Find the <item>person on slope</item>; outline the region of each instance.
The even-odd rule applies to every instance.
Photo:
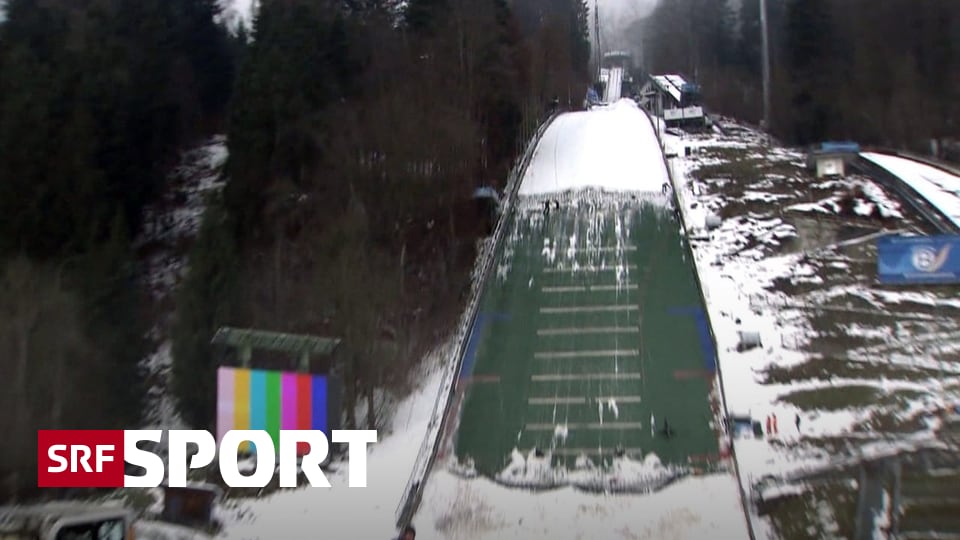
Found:
[[[670,427],[666,418],[664,418],[662,433],[667,439],[672,438],[673,434],[673,431],[671,427]]]

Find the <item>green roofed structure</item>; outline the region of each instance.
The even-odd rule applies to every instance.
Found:
[[[241,329],[229,327],[221,327],[214,336],[211,344],[224,345],[238,349],[242,366],[249,368],[252,349],[258,349],[289,353],[298,356],[298,370],[308,372],[310,355],[331,355],[341,342],[340,338],[322,337],[310,335],[285,333],[251,329]]]

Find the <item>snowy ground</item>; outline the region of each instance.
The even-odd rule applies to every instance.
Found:
[[[929,228],[871,179],[858,177],[824,181],[810,179],[804,168],[803,154],[769,145],[759,133],[727,123],[728,135],[666,136],[667,152],[678,155],[670,163],[693,240],[693,247],[716,337],[726,403],[732,415],[751,416],[766,434],[756,439],[750,429],[738,431],[735,447],[744,488],[753,494],[756,483],[767,475],[792,481],[844,466],[848,458],[905,447],[939,444],[940,412],[960,398],[960,366],[955,355],[960,322],[956,287],[894,289],[876,284],[875,237],[897,230],[929,232]],[[850,499],[856,508],[857,491],[842,479],[838,484],[801,490],[808,504],[788,503],[764,518],[752,519],[759,537],[806,535],[853,535]],[[742,332],[761,338],[761,346],[738,352]],[[713,216],[716,229],[707,229],[708,216]]]
[[[653,495],[596,495],[579,492],[569,488],[540,492],[533,492],[507,488],[483,478],[465,479],[448,470],[440,470],[433,475],[418,517],[418,538],[507,539],[549,538],[554,539],[650,539],[747,538],[735,483],[729,475],[721,474],[687,479],[676,483]]]
[[[220,190],[224,184],[220,173],[227,157],[226,140],[224,136],[215,136],[180,156],[180,164],[170,175],[164,196],[145,210],[143,231],[135,243],[140,263],[140,277],[153,299],[156,324],[147,336],[156,348],[143,362],[151,381],[150,402],[146,408],[150,415],[147,419],[149,425],[166,429],[180,426],[172,400],[167,389],[171,360],[169,333],[170,318],[173,312],[173,293],[186,272],[187,251],[192,240],[198,233],[206,203],[207,196]]]
[[[187,270],[186,262],[189,249],[199,231],[208,196],[220,190],[225,185],[221,173],[227,158],[226,137],[217,135],[181,154],[179,165],[169,175],[164,193],[158,201],[145,209],[142,232],[133,244],[137,252],[139,280],[150,295],[154,325],[146,337],[154,348],[142,362],[150,387],[145,408],[145,425],[140,429],[177,429],[183,427],[168,388],[171,364],[170,326],[174,308],[174,292]],[[153,520],[162,510],[162,492],[158,489],[139,489],[127,488],[108,494],[102,502],[106,504],[122,504],[142,513],[135,523],[135,537],[147,540],[203,540],[211,537],[201,531]]]
[[[450,358],[450,349],[444,346],[423,362],[422,386],[394,407],[390,428],[379,432],[379,441],[370,447],[368,454],[368,486],[364,488],[348,488],[347,463],[336,463],[327,475],[332,488],[306,488],[277,492],[259,499],[229,499],[220,507],[217,518],[225,525],[221,538],[252,540],[338,538],[389,538],[394,532],[397,506],[418,456],[422,442],[429,431],[433,429],[434,408],[445,379],[443,366]]]

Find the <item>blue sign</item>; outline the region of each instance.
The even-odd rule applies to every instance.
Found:
[[[820,150],[823,153],[860,153],[860,148],[856,142],[844,141],[840,142],[836,141],[822,142]]]
[[[924,283],[933,284],[956,283],[960,282],[960,236],[952,235],[910,237],[896,236],[883,237],[877,241],[878,255],[878,277],[881,283],[894,284],[917,284]]]

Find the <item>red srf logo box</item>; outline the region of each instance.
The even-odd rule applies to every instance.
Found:
[[[124,430],[39,430],[38,435],[38,487],[44,488],[55,487],[122,487],[124,483],[125,464],[124,459]]]

